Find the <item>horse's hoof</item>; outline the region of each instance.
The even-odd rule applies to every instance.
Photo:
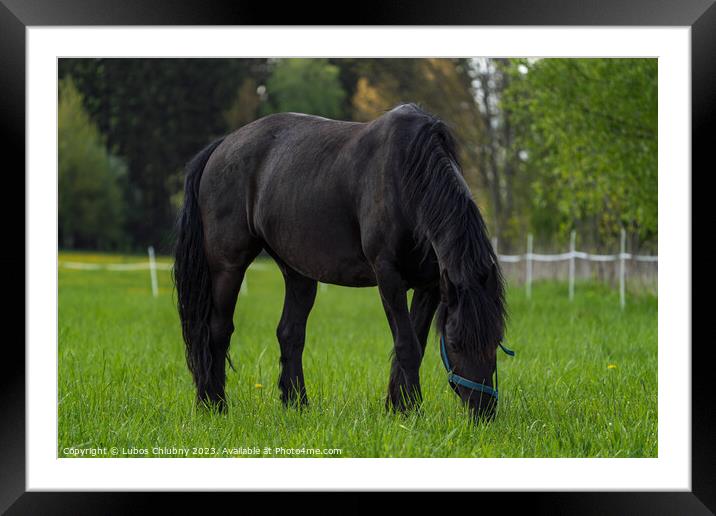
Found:
[[[403,388],[389,389],[388,395],[386,399],[386,408],[390,409],[394,412],[405,413],[419,408],[422,401],[422,397],[418,388],[411,389],[402,387]]]
[[[419,400],[406,401],[405,399],[401,398],[398,400],[393,399],[392,397],[388,396],[385,403],[386,410],[395,413],[406,414],[412,411],[419,410],[421,404]]]
[[[213,413],[225,414],[228,413],[228,407],[226,402],[224,398],[219,398],[209,399],[205,398],[203,399],[199,399],[198,402],[199,407]]]

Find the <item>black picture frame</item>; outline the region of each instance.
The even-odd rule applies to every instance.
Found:
[[[5,241],[13,247],[1,259],[4,271],[25,270],[25,277],[32,272],[25,267],[25,226],[18,223],[20,213],[25,214],[24,194],[25,147],[26,79],[25,30],[28,26],[141,25],[278,25],[289,24],[324,25],[426,25],[691,26],[692,120],[692,181],[698,168],[702,174],[713,171],[713,165],[707,165],[712,155],[714,127],[716,123],[716,9],[713,0],[603,0],[599,2],[584,0],[534,0],[399,2],[361,3],[360,9],[342,11],[301,2],[280,4],[255,2],[180,0],[126,0],[122,1],[72,0],[0,0],[0,108],[1,126],[0,153],[4,167],[1,212]],[[576,492],[484,493],[460,495],[455,503],[462,505],[466,496],[480,496],[479,508],[498,503],[501,512],[527,503],[531,513],[568,514],[712,514],[716,509],[716,452],[710,353],[713,343],[706,339],[692,343],[692,490],[688,492]],[[121,514],[158,499],[166,512],[188,512],[187,493],[106,493],[26,492],[25,405],[25,348],[5,332],[0,365],[0,509],[11,514]],[[25,285],[20,286],[20,274],[5,272],[6,330],[15,321],[25,320]],[[246,493],[222,493],[219,497],[230,503],[246,503]],[[15,295],[6,288],[17,287]]]

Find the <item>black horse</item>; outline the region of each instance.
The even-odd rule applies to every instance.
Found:
[[[253,122],[204,148],[187,166],[184,205],[179,219],[174,274],[188,366],[192,373],[200,402],[225,410],[225,371],[235,305],[245,272],[262,249],[274,258],[285,278],[285,301],[277,332],[281,355],[280,391],[284,404],[306,404],[307,400],[302,363],[306,323],[315,299],[317,282],[356,287],[377,286],[395,343],[386,406],[402,411],[421,402],[419,371],[433,317],[445,343],[445,360],[456,373],[490,389],[496,365],[496,349],[503,336],[505,312],[503,279],[485,225],[458,165],[455,140],[444,123],[412,104],[401,105],[369,123],[338,121],[296,113],[273,114]],[[452,388],[477,416],[493,417],[497,398],[452,381]],[[410,310],[407,301],[407,290],[415,289]]]

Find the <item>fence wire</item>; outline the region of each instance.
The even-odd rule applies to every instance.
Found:
[[[531,297],[531,286],[534,281],[545,280],[569,281],[568,295],[571,300],[575,294],[575,281],[588,279],[607,283],[620,289],[620,304],[624,306],[627,287],[629,291],[644,291],[656,294],[658,286],[658,256],[654,255],[634,254],[625,252],[625,234],[622,233],[621,246],[622,252],[614,254],[596,254],[575,250],[575,234],[571,236],[570,251],[552,254],[536,253],[532,252],[532,234],[527,237],[527,252],[523,254],[497,254],[504,274],[508,281],[525,285],[527,296]],[[79,270],[91,270],[126,271],[149,270],[153,296],[157,296],[156,270],[172,270],[173,264],[156,261],[152,248],[149,248],[149,261],[129,263],[91,263],[60,260],[58,264],[60,268]],[[264,269],[267,265],[255,263],[249,269]],[[248,285],[244,284],[241,291],[244,295],[248,293]],[[326,286],[321,284],[321,292],[326,291]]]

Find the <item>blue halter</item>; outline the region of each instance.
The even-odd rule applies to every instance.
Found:
[[[487,385],[470,380],[454,373],[452,367],[450,366],[445,346],[444,331],[441,337],[441,357],[444,365],[448,373],[448,381],[453,384],[460,385],[467,388],[487,394],[498,400],[498,385],[497,362],[495,369],[495,387],[493,388]],[[509,356],[514,356],[515,352],[507,348],[502,343],[498,343],[499,347]]]

